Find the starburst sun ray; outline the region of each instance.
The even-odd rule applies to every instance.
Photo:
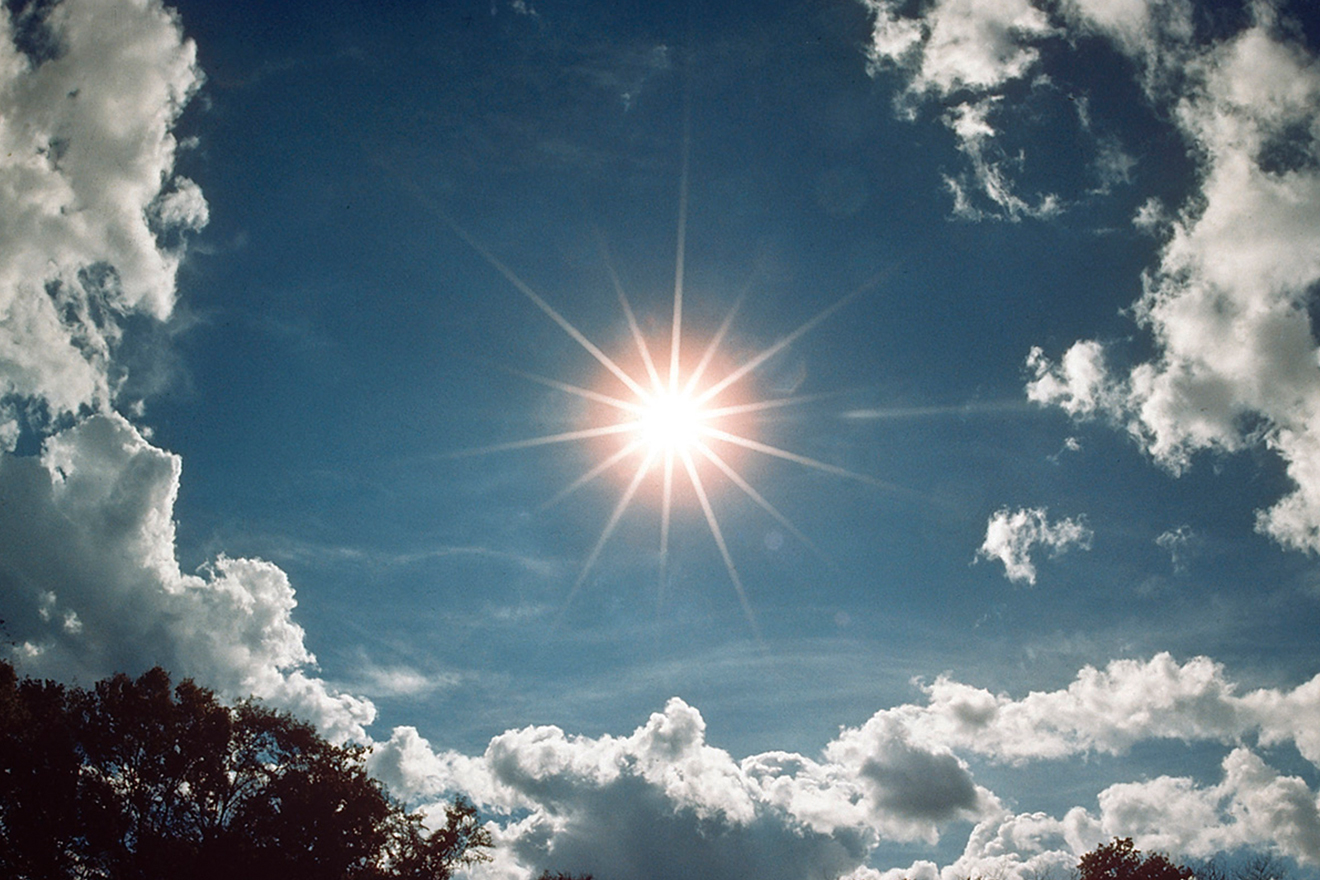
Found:
[[[636,438],[588,470],[542,505],[540,509],[545,510],[555,505],[615,466],[621,461],[635,453],[642,445],[644,441]]]
[[[783,459],[831,474],[883,488],[891,488],[889,485],[865,475],[780,448],[713,427],[708,426],[703,429],[704,434],[766,455]]]
[[[740,474],[719,455],[703,443],[697,443],[697,449],[721,471],[733,483],[767,513],[787,531],[811,550],[820,558],[828,562],[827,558],[819,548],[783,514],[767,500]]]
[[[707,386],[702,384],[731,328],[747,290],[742,291],[690,371],[684,372],[682,360],[683,303],[689,188],[690,136],[685,118],[680,184],[668,371],[665,376],[632,306],[602,236],[601,254],[641,362],[641,376],[622,367],[485,246],[433,203],[432,210],[472,249],[628,389],[632,397],[611,394],[534,373],[508,370],[527,380],[615,411],[622,417],[610,423],[497,444],[453,454],[464,456],[631,435],[620,447],[597,462],[551,498],[542,509],[554,505],[632,457],[640,455],[640,461],[616,501],[564,602],[561,618],[590,575],[649,474],[660,469],[659,604],[664,594],[676,497],[675,464],[680,461],[749,625],[759,641],[762,635],[741,577],[694,456],[694,451],[795,538],[824,559],[819,549],[724,457],[711,448],[708,441],[721,442],[837,476],[892,490],[897,488],[856,472],[763,442],[716,423],[735,416],[755,414],[833,396],[823,394],[712,404],[717,398],[817,326],[873,284],[878,278],[837,300],[786,335]]]
[[[626,422],[615,424],[545,435],[449,453],[447,457],[452,458],[468,457],[506,451],[510,451],[590,439],[620,434],[635,430],[635,423]]]
[[[564,611],[568,608],[598,560],[605,546],[616,529],[650,467],[655,453],[647,453],[628,485],[622,493],[596,543],[584,564],[564,604]]]
[[[716,543],[740,602],[745,616],[759,642],[762,638],[758,624],[741,579],[728,548],[702,481],[689,452],[685,449],[680,455],[712,535]]]
[[[645,397],[646,391],[612,359],[593,343],[574,325],[566,319],[517,274],[464,228],[442,211],[438,211],[440,218],[493,268],[506,278],[510,283],[558,325],[585,350],[635,393]]]
[[[639,415],[643,412],[643,404],[628,401],[548,377],[533,373],[512,368],[504,368],[510,373],[524,379],[589,400],[605,404],[620,410]]]
[[[607,245],[602,237],[600,244],[603,259],[640,355],[655,392],[659,393],[663,391],[663,384],[639,323],[628,299],[613,262]]]
[[[739,381],[808,332],[813,329],[861,293],[864,288],[859,288],[830,305],[790,333],[749,360],[697,395],[697,403],[702,404],[712,399],[733,384]]]

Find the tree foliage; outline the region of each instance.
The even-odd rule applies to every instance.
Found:
[[[428,832],[419,815],[405,810],[365,771],[363,747],[332,745],[309,725],[249,701],[226,707],[210,691],[185,680],[172,688],[168,674],[157,667],[135,680],[120,673],[85,691],[51,682],[19,681],[12,666],[0,662],[0,875],[15,880],[75,877],[138,878],[305,878],[309,880],[444,880],[460,864],[483,859],[491,841],[470,803],[459,798],[447,811],[444,825]]]
[[[1269,853],[1249,852],[1232,861],[1223,853],[1193,866],[1193,870],[1196,880],[1286,880],[1290,875],[1289,867],[1278,857]]]
[[[1079,880],[1193,880],[1195,874],[1191,869],[1173,862],[1162,854],[1156,853],[1145,855],[1136,849],[1131,838],[1115,838],[1111,843],[1102,845],[1095,850],[1082,856],[1078,866]]]

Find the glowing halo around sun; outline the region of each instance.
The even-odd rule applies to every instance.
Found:
[[[793,536],[815,551],[813,543],[747,480],[728,458],[729,447],[787,461],[836,476],[892,488],[866,476],[749,437],[739,417],[813,400],[805,396],[732,401],[734,391],[752,373],[850,301],[877,278],[831,305],[791,332],[736,366],[724,368],[717,357],[739,307],[732,309],[707,344],[695,367],[683,369],[683,280],[687,195],[687,166],[685,154],[680,197],[672,328],[668,341],[668,365],[658,364],[606,252],[605,261],[642,367],[631,372],[594,343],[535,290],[439,207],[431,204],[433,211],[464,241],[605,369],[601,391],[518,370],[510,370],[519,376],[598,405],[614,414],[586,427],[468,450],[459,455],[482,454],[615,437],[623,442],[546,503],[548,508],[609,471],[622,470],[630,459],[636,463],[565,601],[565,610],[587,578],[649,475],[659,483],[659,571],[661,587],[665,584],[676,483],[685,482],[701,511],[751,628],[760,637],[755,615],[713,506],[706,480],[714,474],[736,487]],[[706,380],[712,369],[718,370],[718,379]]]

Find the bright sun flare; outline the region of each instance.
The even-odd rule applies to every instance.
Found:
[[[643,400],[635,428],[637,436],[652,453],[666,455],[690,455],[701,436],[705,424],[710,417],[708,410],[691,394],[683,392],[660,391]]]
[[[648,474],[660,477],[659,570],[661,588],[665,583],[676,480],[684,478],[700,507],[750,626],[760,636],[755,616],[711,501],[706,482],[712,478],[731,483],[792,535],[814,550],[811,541],[750,483],[719,451],[734,447],[791,462],[834,475],[881,485],[869,477],[759,441],[736,431],[730,417],[755,414],[807,401],[805,397],[774,398],[730,403],[727,392],[862,291],[845,296],[773,344],[711,381],[705,380],[737,311],[736,305],[712,337],[696,365],[688,372],[682,366],[682,309],[687,190],[687,158],[685,153],[679,204],[678,247],[667,367],[657,362],[607,255],[606,263],[645,372],[630,373],[582,333],[521,278],[437,206],[436,214],[489,264],[562,329],[628,390],[623,397],[577,386],[552,378],[514,370],[526,379],[610,408],[618,417],[593,426],[470,450],[463,454],[480,454],[617,436],[625,442],[586,471],[547,503],[554,504],[629,460],[637,463],[581,570],[565,603],[566,608],[587,578]]]

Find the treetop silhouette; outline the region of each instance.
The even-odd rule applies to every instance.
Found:
[[[308,880],[444,880],[461,864],[484,859],[492,841],[471,803],[459,798],[448,809],[443,826],[428,832],[419,814],[407,812],[364,768],[365,748],[330,744],[306,723],[248,700],[229,707],[188,679],[172,687],[168,674],[157,667],[135,680],[119,673],[89,690],[18,678],[12,666],[0,661],[0,875],[18,880],[71,877],[158,878],[298,878]]]

